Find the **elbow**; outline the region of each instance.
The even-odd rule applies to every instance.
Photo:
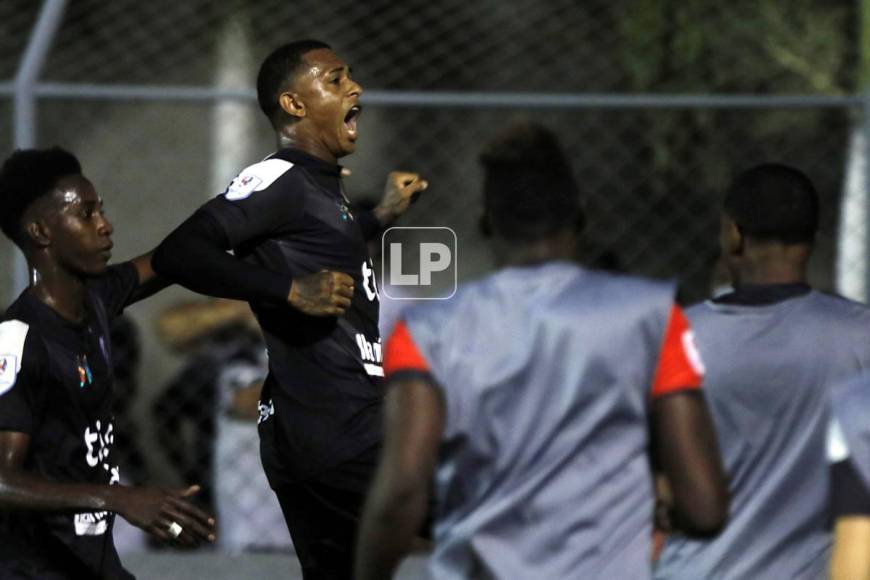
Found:
[[[171,280],[174,270],[172,261],[170,257],[171,253],[166,251],[166,243],[164,240],[155,250],[151,259],[151,266],[155,273],[166,280]]]

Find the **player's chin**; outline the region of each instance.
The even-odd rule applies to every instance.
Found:
[[[110,259],[110,254],[106,253],[101,253],[97,256],[95,256],[93,260],[90,260],[88,264],[83,267],[81,273],[87,277],[93,277],[100,276],[106,273],[108,269],[108,263]]]
[[[356,149],[356,145],[358,134],[355,132],[348,131],[346,128],[342,128],[339,137],[338,142],[342,155],[347,155],[353,153]]]
[[[347,140],[340,143],[339,149],[339,153],[336,157],[341,157],[349,155],[355,152],[356,148],[356,142]]]

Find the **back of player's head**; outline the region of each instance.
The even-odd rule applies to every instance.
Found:
[[[579,192],[571,167],[555,134],[545,127],[530,123],[519,123],[510,127],[490,142],[479,157],[484,169],[484,207],[489,226],[495,235],[508,240],[534,241],[576,227],[581,216],[581,206]]]
[[[819,222],[819,203],[818,194],[811,180],[799,170],[782,164],[762,164],[745,171],[734,180],[727,193],[724,206],[725,213],[732,219],[745,236],[762,241],[773,241],[791,244],[812,242],[817,231]]]
[[[257,79],[257,93],[259,105],[261,109],[274,125],[280,111],[278,98],[282,92],[286,90],[303,64],[305,54],[315,49],[330,49],[329,44],[316,40],[301,40],[282,45],[269,54],[260,67]]]
[[[22,219],[29,206],[38,199],[51,193],[61,178],[72,175],[81,175],[82,171],[79,161],[73,154],[58,147],[41,150],[32,149],[15,151],[4,163],[0,171],[0,225],[4,234],[21,248],[24,239]]]

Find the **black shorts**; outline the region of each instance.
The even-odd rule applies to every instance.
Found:
[[[355,460],[330,469],[311,481],[283,485],[275,489],[287,525],[302,568],[304,580],[348,580],[352,578],[355,542],[367,491],[375,470],[379,449],[374,449]],[[428,538],[431,519],[428,517],[421,535]],[[430,502],[430,516],[433,507]]]
[[[317,482],[308,482],[284,486],[276,491],[303,573],[304,580],[349,580],[352,576],[354,556],[353,552],[361,513],[365,497],[362,493],[339,489]]]

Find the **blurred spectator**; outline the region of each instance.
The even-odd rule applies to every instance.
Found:
[[[277,498],[270,488],[260,463],[257,427],[260,390],[268,369],[266,350],[255,319],[246,302],[216,299],[180,305],[166,311],[159,320],[159,334],[172,349],[190,354],[189,360],[170,382],[154,406],[155,418],[160,424],[158,439],[168,459],[186,481],[201,481],[203,497],[213,504],[218,516],[218,547],[228,552],[287,550],[292,544]],[[191,438],[191,445],[179,445],[178,441],[186,435]]]
[[[279,550],[285,552],[293,547],[277,498],[270,488],[259,458],[259,440],[257,431],[260,391],[268,370],[266,350],[261,344],[256,357],[237,359],[223,368],[217,381],[218,395],[217,432],[214,467],[216,503],[219,529],[218,544],[222,550],[232,553]]]
[[[255,361],[262,346],[256,330],[254,318],[246,304],[228,300],[215,300],[205,302],[188,303],[170,308],[161,315],[158,321],[158,332],[167,345],[174,350],[189,354],[188,360],[168,383],[154,403],[152,409],[154,420],[161,427],[156,431],[159,445],[166,457],[184,482],[202,482],[201,500],[210,507],[214,506],[213,475],[212,470],[214,449],[217,382],[223,369],[238,360]]]

